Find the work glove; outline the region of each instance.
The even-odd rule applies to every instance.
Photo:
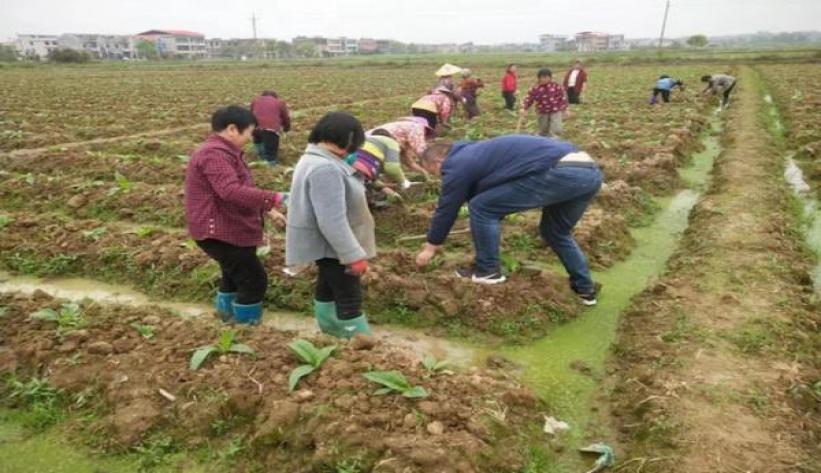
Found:
[[[365,274],[368,270],[368,262],[365,258],[354,262],[348,265],[346,269],[346,274],[357,276],[361,276]]]

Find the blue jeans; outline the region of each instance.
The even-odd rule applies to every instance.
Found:
[[[595,289],[585,257],[571,233],[602,184],[602,172],[596,167],[559,167],[540,174],[536,174],[505,183],[476,195],[469,201],[471,230],[475,251],[475,273],[486,274],[500,270],[499,252],[501,220],[507,215],[541,207],[540,235],[558,256],[569,275],[571,287],[578,293],[590,293]]]

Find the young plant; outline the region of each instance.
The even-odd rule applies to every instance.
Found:
[[[442,371],[449,366],[449,362],[446,360],[438,360],[431,355],[427,355],[421,362],[422,366],[430,373],[433,374]]]
[[[201,347],[195,350],[190,360],[189,368],[196,371],[207,359],[212,354],[222,355],[231,353],[248,354],[252,355],[256,353],[247,345],[240,343],[235,343],[236,332],[231,330],[227,330],[222,332],[217,345],[209,345]]]
[[[7,215],[0,215],[0,230],[1,230],[7,226],[7,225],[13,221],[13,218]]]
[[[121,192],[128,192],[133,187],[133,183],[129,180],[123,175],[118,172],[115,172],[115,182],[116,186],[110,188],[108,192],[108,196],[113,196]]]
[[[505,270],[509,273],[515,273],[520,269],[521,265],[519,261],[512,255],[508,253],[502,253],[500,256],[501,263]]]
[[[90,230],[82,232],[82,235],[86,240],[97,241],[107,232],[107,228],[103,226]]]
[[[298,359],[305,364],[299,366],[292,371],[289,377],[289,391],[293,391],[301,379],[319,368],[331,355],[335,351],[337,347],[334,345],[318,348],[309,341],[301,339],[297,339],[288,346],[294,352]]]
[[[63,303],[58,311],[50,308],[45,308],[31,314],[29,318],[39,320],[56,322],[58,335],[62,335],[67,332],[81,328],[87,323],[83,316],[79,305],[75,303]]]
[[[155,335],[155,327],[149,325],[145,325],[137,323],[132,323],[131,326],[133,328],[137,331],[142,338],[147,339],[152,339]]]
[[[426,398],[429,394],[422,386],[414,386],[410,384],[403,374],[397,371],[367,372],[363,376],[368,380],[384,386],[376,391],[374,395],[384,395],[392,393],[396,393],[408,398]]]

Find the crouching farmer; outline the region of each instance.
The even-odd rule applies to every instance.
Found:
[[[262,241],[265,214],[278,223],[284,223],[284,216],[275,210],[282,207],[286,194],[256,188],[241,149],[251,140],[255,125],[255,118],[249,110],[238,106],[230,106],[217,110],[212,117],[212,135],[194,152],[186,170],[185,191],[186,220],[189,233],[199,247],[219,264],[222,275],[215,303],[216,310],[224,321],[255,324],[261,320],[263,298],[268,284],[267,274],[255,252]]]
[[[368,207],[365,185],[361,176],[346,160],[353,160],[356,152],[365,142],[364,130],[356,118],[346,113],[336,112],[327,114],[318,122],[309,135],[309,144],[295,168],[291,188],[286,237],[286,266],[294,266],[315,263],[318,270],[314,304],[315,317],[322,332],[341,338],[352,338],[356,333],[370,334],[366,316],[362,311],[362,297],[361,278],[368,270],[368,260],[376,255],[374,220]]]
[[[422,164],[432,175],[442,175],[441,195],[424,245],[416,260],[418,266],[425,267],[441,248],[457,217],[461,206],[467,201],[470,213],[470,226],[475,252],[475,267],[457,270],[457,276],[481,284],[501,284],[507,279],[501,272],[499,251],[501,221],[507,215],[533,209],[542,209],[540,228],[541,237],[557,254],[569,275],[570,285],[585,305],[596,305],[596,291],[585,257],[571,233],[602,184],[602,173],[587,153],[579,152],[572,144],[547,138],[521,135],[510,135],[477,142],[432,145],[423,153]]]

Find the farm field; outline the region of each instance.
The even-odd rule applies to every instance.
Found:
[[[437,181],[413,187],[400,203],[374,210],[379,254],[365,279],[365,308],[381,339],[374,347],[276,326],[281,315],[308,327],[314,277],[312,267],[292,277],[284,272],[284,233],[268,228],[267,245],[259,250],[270,279],[265,304],[272,317],[260,328],[230,328],[206,316],[184,317],[159,304],[206,305],[215,291],[220,271],[185,233],[182,184],[188,156],[208,134],[207,118],[216,106],[247,102],[264,89],[274,89],[290,104],[294,121],[274,169],[257,161],[251,145],[247,151],[257,186],[285,192],[312,125],[328,110],[348,110],[370,128],[410,113],[410,104],[435,82],[429,64],[341,64],[337,67],[308,65],[174,66],[124,71],[100,66],[0,70],[0,377],[0,465],[14,457],[2,447],[45,433],[90,450],[109,471],[480,472],[574,472],[589,468],[597,457],[577,455],[576,449],[602,440],[616,449],[619,471],[735,471],[730,466],[689,460],[693,448],[720,437],[693,413],[709,399],[733,412],[758,434],[728,441],[726,449],[740,455],[732,466],[760,472],[763,455],[738,453],[773,441],[772,432],[781,429],[773,471],[815,471],[811,458],[821,434],[817,322],[821,312],[811,276],[815,264],[782,174],[786,155],[793,154],[809,185],[820,195],[816,80],[819,64],[595,65],[582,103],[564,121],[564,138],[594,156],[605,174],[605,184],[575,232],[603,289],[600,305],[591,311],[578,304],[558,260],[538,237],[538,211],[515,215],[505,220],[502,257],[508,283],[482,288],[452,278],[453,269],[471,261],[470,237],[454,234],[430,268],[418,271],[413,262],[439,197]],[[441,140],[482,139],[515,132],[517,117],[504,111],[497,91],[503,68],[468,56],[462,61],[489,85],[478,101],[484,114],[468,123],[460,113]],[[740,86],[729,109],[717,114],[715,98],[700,96],[700,76],[713,71],[738,75]],[[288,375],[304,361],[288,346],[298,339],[337,349],[291,392]],[[444,366],[447,351],[411,349],[394,343],[394,332],[430,337],[469,355]],[[685,81],[668,105],[649,106],[650,90],[661,72]],[[157,305],[107,303],[95,283],[141,292]],[[73,301],[47,288],[78,277],[92,297]],[[744,373],[775,372],[726,385],[704,379],[733,367]],[[765,95],[779,108],[785,140],[770,134]],[[554,437],[542,431],[545,415],[569,421],[571,432]],[[188,366],[193,349],[212,344],[217,351],[196,370]],[[381,386],[372,373],[400,372],[387,396],[372,395]],[[520,68],[520,91],[535,83],[536,66]],[[712,364],[699,372],[692,354],[704,351]],[[254,354],[230,353],[231,335]],[[36,281],[28,292],[12,292],[16,280]],[[523,132],[533,133],[537,125],[531,112]],[[463,211],[454,229],[468,228],[468,215]],[[682,392],[672,382],[696,386]],[[547,63],[560,75],[565,66]]]

